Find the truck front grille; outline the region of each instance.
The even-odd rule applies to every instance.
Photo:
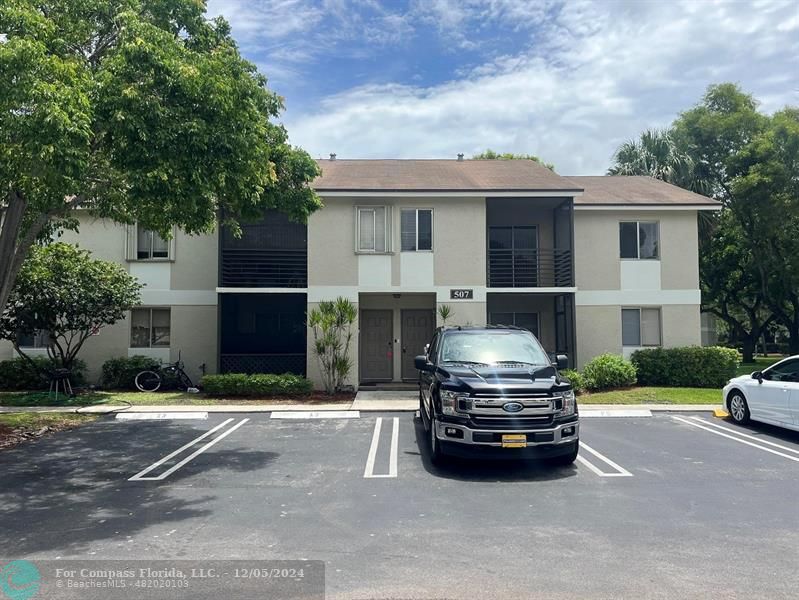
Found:
[[[519,429],[528,429],[541,427],[545,427],[552,424],[553,418],[552,414],[533,417],[490,417],[482,415],[478,416],[473,414],[469,416],[473,425],[479,428],[486,429],[504,429],[508,430]]]

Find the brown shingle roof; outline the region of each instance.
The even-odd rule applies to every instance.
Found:
[[[575,185],[584,189],[582,196],[576,197],[574,201],[576,205],[649,205],[653,204],[678,205],[705,205],[722,206],[719,202],[707,197],[647,176],[571,176],[570,178]]]
[[[373,191],[377,192],[416,191],[420,192],[429,191],[580,191],[580,186],[531,160],[445,160],[441,159],[419,160],[361,160],[337,159],[333,160],[317,160],[323,172],[312,184],[317,191]]]

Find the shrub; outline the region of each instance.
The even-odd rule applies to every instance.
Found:
[[[586,390],[586,385],[584,376],[576,370],[572,369],[565,369],[560,371],[560,373],[564,378],[568,379],[576,393]]]
[[[49,380],[48,373],[53,369],[53,364],[48,357],[41,356],[31,357],[38,367],[38,371],[27,361],[22,358],[0,361],[0,389],[13,391],[28,390],[45,390],[49,388]],[[71,382],[75,386],[85,384],[86,380],[86,362],[76,358],[73,363]]]
[[[128,357],[123,357],[111,358],[103,363],[101,381],[103,386],[110,389],[135,389],[135,378],[138,373],[144,370],[148,370],[159,366],[159,362],[151,357],[139,355]]]
[[[242,396],[295,395],[308,394],[312,389],[312,382],[305,378],[291,373],[277,374],[249,374],[227,373],[229,374],[206,375],[202,377],[201,384],[204,392],[211,395]]]
[[[350,344],[353,336],[352,328],[358,314],[357,307],[350,300],[339,296],[336,300],[320,302],[318,307],[310,311],[308,315],[308,326],[312,329],[314,338],[314,351],[317,356],[326,392],[332,394],[341,389],[353,365],[349,353]]]
[[[636,383],[636,370],[634,365],[619,355],[609,354],[602,354],[592,359],[583,369],[584,382],[587,389],[593,391],[630,386]]]
[[[721,347],[709,347],[691,346],[689,347],[644,349],[634,352],[631,358],[637,369],[639,383],[643,385],[685,387],[721,388],[736,375],[736,370],[741,358],[737,350]]]

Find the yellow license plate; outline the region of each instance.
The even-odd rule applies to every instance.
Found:
[[[527,446],[527,438],[525,434],[502,434],[502,448],[523,448]]]

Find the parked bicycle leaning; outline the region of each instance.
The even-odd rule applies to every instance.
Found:
[[[164,387],[171,386],[191,392],[196,390],[190,378],[186,373],[184,369],[184,364],[181,360],[179,351],[178,361],[172,363],[168,363],[149,370],[145,370],[138,373],[135,378],[135,385],[138,390],[142,392],[155,392]]]

